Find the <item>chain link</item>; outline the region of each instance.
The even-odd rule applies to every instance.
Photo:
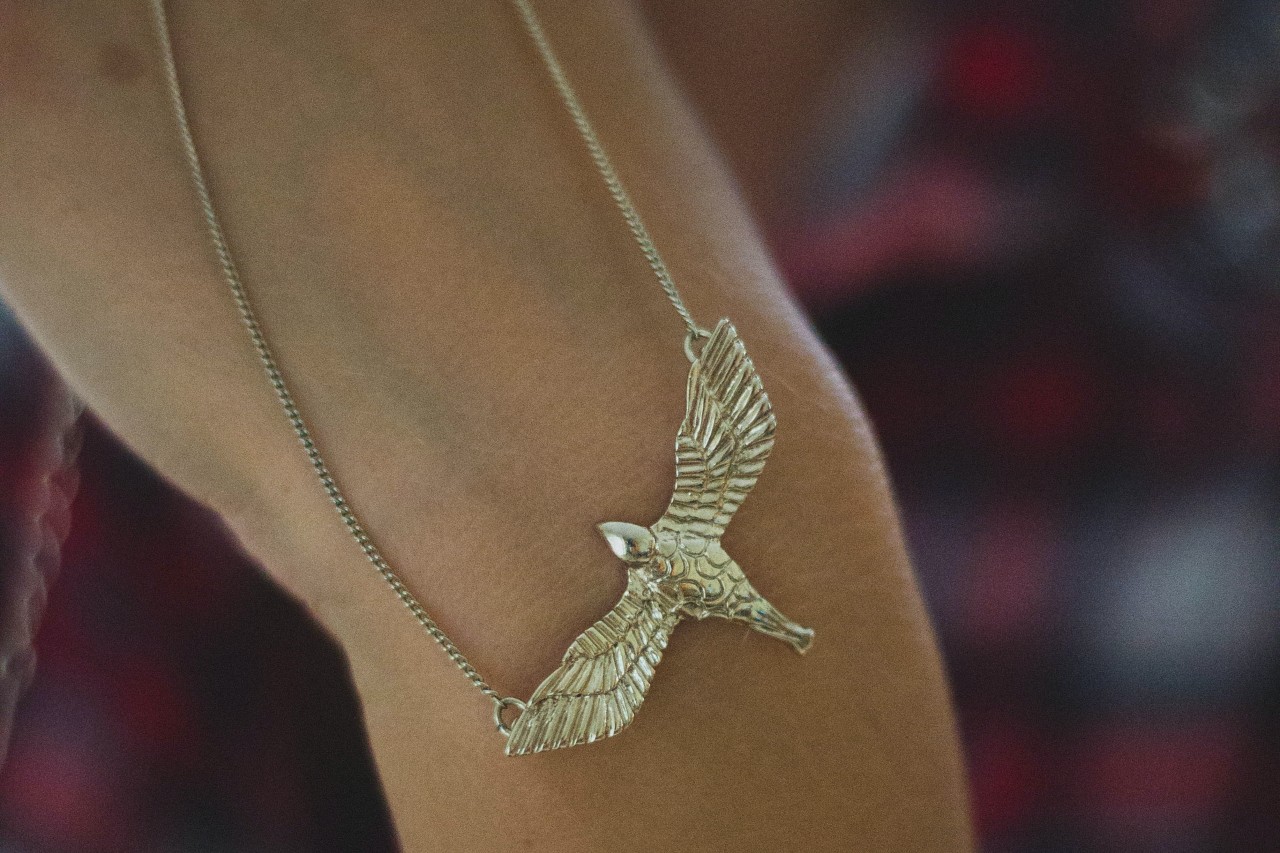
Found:
[[[693,337],[706,337],[709,333],[698,326],[686,306],[652,238],[598,138],[597,134],[562,67],[529,0],[511,0],[538,52],[594,163],[641,251],[669,300],[685,324],[689,335]]]
[[[325,492],[358,547],[404,605],[472,685],[494,702],[498,730],[504,734],[509,731],[500,714],[508,708],[523,709],[523,703],[512,697],[504,697],[490,686],[419,602],[382,555],[351,508],[327,466],[286,383],[244,287],[212,199],[188,117],[173,50],[165,0],[150,0],[170,100],[186,164],[207,230],[225,280],[266,375],[289,422]],[[698,327],[683,301],[658,250],[614,168],[549,43],[538,17],[528,0],[511,0],[551,77],[557,91],[585,143],[592,160],[653,273],[688,330],[686,350],[693,339],[706,337],[707,332]]]

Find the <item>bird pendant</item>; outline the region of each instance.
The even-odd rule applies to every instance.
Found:
[[[520,755],[588,743],[616,734],[631,722],[643,701],[672,631],[685,618],[717,617],[740,621],[805,653],[815,633],[791,621],[760,595],[721,545],[723,530],[756,482],[774,443],[776,420],[761,381],[731,321],[722,318],[692,363],[687,383],[686,412],[677,437],[674,494],[663,516],[649,528],[626,522],[605,522],[597,525],[612,551],[626,564],[626,590],[614,608],[572,642],[559,667],[540,684],[509,728],[505,754]]]

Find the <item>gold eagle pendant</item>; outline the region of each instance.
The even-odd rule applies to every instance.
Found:
[[[510,727],[499,722],[499,729],[507,734],[506,755],[521,755],[583,744],[614,735],[631,722],[644,699],[672,631],[685,618],[717,617],[740,621],[805,653],[815,633],[791,621],[759,594],[719,542],[725,528],[754,485],[773,446],[776,421],[763,385],[731,321],[722,318],[692,362],[687,384],[686,413],[677,437],[674,494],[663,516],[649,528],[625,522],[605,522],[597,525],[612,550],[626,564],[627,587],[617,605],[571,644],[560,665],[523,704],[510,699],[499,703],[498,716],[510,704],[522,710]]]

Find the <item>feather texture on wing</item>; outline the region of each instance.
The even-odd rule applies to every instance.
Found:
[[[711,538],[718,538],[755,483],[774,444],[776,420],[761,381],[731,322],[722,318],[690,369],[687,388],[687,410],[676,440],[676,475],[674,495],[663,517],[654,525],[655,529],[686,530]]]
[[[627,588],[615,608],[577,638],[565,654],[561,666],[542,682],[512,726],[506,747],[507,755],[518,755],[586,743],[612,735],[630,723],[643,700],[671,632],[680,619],[675,602],[655,592],[637,571],[629,568]]]

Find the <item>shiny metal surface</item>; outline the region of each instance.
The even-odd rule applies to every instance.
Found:
[[[618,606],[572,644],[561,667],[544,682],[528,703],[501,694],[486,681],[429,614],[382,555],[350,505],[324,459],[287,384],[245,289],[209,189],[182,93],[164,0],[150,0],[168,94],[186,164],[216,258],[260,363],[324,491],[357,546],[401,602],[475,688],[491,700],[496,731],[508,738],[507,754],[521,754],[577,744],[614,734],[631,721],[643,698],[670,631],[682,618],[715,616],[741,620],[804,651],[813,633],[790,622],[757,594],[738,567],[719,546],[719,534],[754,483],[771,448],[776,424],[761,383],[732,325],[723,319],[712,334],[698,326],[688,311],[655,244],[615,170],[528,0],[511,0],[613,201],[663,290],[687,328],[683,347],[691,362],[686,415],[677,443],[676,492],[666,513],[646,534],[653,537],[643,560],[627,555],[628,588]],[[505,719],[512,711],[520,713],[513,723]]]
[[[616,734],[633,720],[645,697],[672,631],[682,619],[716,617],[742,622],[763,633],[786,642],[802,654],[809,648],[815,632],[792,622],[756,591],[736,562],[721,548],[720,536],[760,476],[774,443],[776,420],[763,385],[731,322],[723,318],[690,368],[686,397],[686,413],[676,440],[676,474],[673,497],[661,518],[648,528],[626,522],[604,522],[597,526],[613,551],[626,565],[627,587],[617,606],[573,641],[560,666],[538,687],[510,729],[506,754],[520,755],[587,743]]]

